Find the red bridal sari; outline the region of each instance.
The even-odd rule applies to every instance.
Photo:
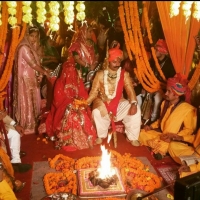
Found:
[[[86,108],[82,106],[76,108],[73,103],[75,99],[87,99],[88,94],[84,87],[82,79],[80,79],[76,69],[74,60],[75,59],[71,58],[63,64],[63,68],[61,76],[57,80],[55,84],[54,91],[54,97],[52,106],[50,111],[47,117],[46,124],[46,132],[49,137],[54,136],[58,138],[56,145],[63,148],[67,151],[71,151],[89,148],[92,146],[96,138],[96,130],[91,120],[91,111],[89,107]]]

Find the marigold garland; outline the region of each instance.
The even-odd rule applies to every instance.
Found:
[[[150,66],[147,56],[146,51],[144,47],[143,39],[142,37],[140,24],[138,11],[137,2],[129,2],[129,4],[134,16],[131,21],[132,23],[134,37],[136,50],[136,59],[137,69],[134,71],[137,71],[139,76],[138,77],[139,80],[145,89],[146,90],[149,92],[154,92],[158,90],[159,86],[159,82],[155,76]],[[135,23],[135,26],[133,26],[134,25]]]
[[[151,46],[153,45],[153,42],[150,29],[150,25],[149,22],[147,9],[146,2],[143,2],[143,6],[144,4],[143,8],[144,18],[146,28],[149,41]],[[158,62],[158,59],[157,59],[154,47],[151,47],[152,55],[155,62],[156,67],[163,80],[166,81],[165,75],[164,75]]]
[[[73,172],[69,171],[67,171],[63,173],[49,173],[45,174],[44,178],[43,179],[44,184],[46,192],[49,195],[60,192],[66,192],[71,193],[75,195],[77,194],[77,183],[76,176]]]
[[[146,51],[144,47],[143,37],[142,37],[140,24],[138,11],[137,2],[127,2],[123,4],[121,2],[119,8],[119,14],[121,22],[125,37],[125,42],[130,60],[132,59],[132,56],[130,50],[132,51],[133,55],[135,55],[136,61],[137,69],[135,69],[136,75],[139,80],[145,89],[149,92],[153,92],[157,91],[160,87],[160,83],[156,77],[155,76],[152,70],[148,60]],[[126,22],[127,22],[128,30],[127,30],[126,26]],[[125,21],[125,17],[126,15],[126,19]]]
[[[61,155],[63,154],[59,154],[57,155],[52,159],[50,158],[48,159],[50,167],[56,169],[58,171],[64,171],[69,170],[73,171],[74,170],[74,166],[75,162],[74,159],[71,158],[67,156]]]
[[[200,61],[198,65],[197,65],[194,73],[188,84],[188,86],[190,89],[191,90],[194,88],[197,82],[200,77]]]
[[[133,60],[133,56],[132,56],[130,47],[129,45],[130,43],[127,30],[126,28],[126,24],[125,20],[124,11],[123,2],[122,5],[121,3],[119,7],[118,7],[120,19],[122,27],[124,34],[125,42],[128,55],[130,60]]]
[[[113,150],[110,150],[111,155],[111,159],[110,159],[112,167],[117,167],[121,172],[121,176],[127,193],[133,189],[140,189],[149,192],[153,191],[161,186],[162,178],[157,175],[153,173],[149,172],[149,166],[142,163],[138,158],[132,157],[130,153],[125,153],[123,156],[119,153]],[[70,169],[69,164],[66,170],[62,168],[61,171],[64,173],[49,173],[45,175],[43,180],[47,194],[52,194],[58,192],[69,192],[71,189],[73,194],[76,194],[77,190],[77,185],[75,176]],[[100,166],[101,156],[91,157],[83,157],[75,161],[73,159],[68,157],[61,154],[57,154],[53,159],[48,159],[49,163],[52,168],[56,168],[59,159],[68,161],[72,167],[73,163],[75,170],[90,168],[97,168]],[[116,200],[118,198],[108,197],[106,198],[96,198],[95,200]],[[67,179],[69,183],[63,186],[59,186],[59,181],[66,181]]]
[[[0,84],[0,91],[3,91],[7,84],[10,77],[12,71],[13,63],[14,58],[15,50],[18,44],[18,39],[20,32],[20,28],[21,27],[17,26],[16,27],[12,29],[12,38],[10,48],[9,54],[7,60],[4,71],[3,72],[2,79],[1,77]],[[20,17],[20,13],[23,11],[20,11],[16,13],[16,16],[17,18]]]
[[[125,188],[127,193],[131,190],[135,189],[139,189],[143,190],[147,192],[151,192],[160,187],[161,187],[161,184],[162,178],[153,173],[149,172],[149,168],[148,166],[143,164],[141,161],[134,157],[131,157],[131,154],[124,154],[123,158],[124,160],[124,162],[121,169],[121,173],[122,179],[124,183]]]

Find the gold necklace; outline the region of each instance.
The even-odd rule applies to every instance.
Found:
[[[118,78],[117,77],[117,72],[116,74],[112,74],[108,73],[108,77],[112,79]]]

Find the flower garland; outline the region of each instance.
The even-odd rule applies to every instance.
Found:
[[[196,18],[199,22],[200,18],[200,2],[199,1],[195,1],[193,7],[193,13],[192,14],[193,18]]]
[[[59,154],[57,155],[52,159],[50,158],[48,159],[50,167],[56,169],[58,171],[73,170],[74,170],[74,166],[75,162],[74,159],[71,158],[67,156],[61,155],[63,154]]]
[[[116,95],[117,88],[121,73],[121,66],[117,71],[117,75],[116,80],[115,87],[114,91],[112,95],[109,94],[108,87],[108,80],[107,82],[108,76],[108,72],[109,74],[108,70],[104,70],[104,87],[106,96],[110,99],[113,99]]]
[[[191,90],[194,88],[200,76],[200,63],[199,63],[195,70],[194,74],[193,75],[188,84],[188,86],[190,89]]]
[[[8,12],[10,15],[8,19],[8,23],[13,27],[17,24],[17,17],[15,16],[17,13],[17,8],[16,10],[17,4],[17,2],[15,1],[6,1],[6,3],[8,7]]]
[[[73,172],[69,171],[67,171],[63,173],[49,173],[45,174],[44,178],[43,180],[46,191],[47,194],[50,195],[59,192],[67,192],[71,193],[75,195],[77,194],[77,183],[76,176]]]
[[[58,23],[60,22],[59,15],[59,10],[60,4],[56,1],[50,1],[49,4],[50,12],[51,16],[50,19],[50,23],[49,27],[50,25],[50,30],[54,31],[58,31],[59,29],[59,25]]]
[[[17,26],[16,27],[12,29],[12,38],[10,48],[9,54],[7,60],[4,71],[3,70],[2,78],[0,80],[0,91],[3,91],[7,84],[11,74],[13,65],[14,56],[16,48],[18,44],[18,41],[20,32],[20,28],[21,27]],[[18,19],[20,19],[22,15],[22,10],[18,9],[21,12],[17,12],[16,17]],[[19,6],[19,4],[16,5]]]
[[[46,19],[46,8],[45,10],[46,2],[44,1],[37,1],[36,3],[37,9],[36,14],[37,12],[37,22],[41,24],[45,24],[44,23]]]
[[[72,25],[74,21],[74,1],[63,1],[64,9],[64,19],[65,23],[69,25],[69,29],[73,30],[72,29],[73,27]]]
[[[143,40],[141,32],[139,17],[137,7],[137,2],[128,2],[128,5],[120,2],[119,10],[119,14],[121,22],[125,37],[125,41],[127,49],[128,55],[132,56],[129,51],[130,49],[136,59],[137,68],[135,69],[136,75],[143,86],[146,90],[150,92],[154,92],[158,90],[160,87],[160,83],[155,76],[150,66],[144,46]],[[125,15],[126,17],[127,24],[129,24],[128,20],[129,21],[131,22],[131,26],[129,25],[134,30],[131,30],[131,28],[127,31],[125,19]],[[130,60],[132,59],[129,56]],[[130,17],[127,16],[132,16]]]
[[[6,2],[2,2],[2,19],[3,23],[1,27],[0,36],[1,40],[0,41],[0,66],[2,66],[4,54],[4,51],[5,43],[7,35],[7,30],[8,28],[7,23],[5,23],[8,19],[8,12]],[[0,87],[0,91],[2,91],[1,89]]]
[[[179,9],[181,1],[171,1],[170,6],[170,15],[171,19],[173,16],[177,16],[179,13]]]
[[[2,24],[2,15],[0,13],[0,27]],[[2,6],[2,2],[0,2],[0,11],[2,14],[2,8],[1,10]]]
[[[128,55],[130,60],[133,60],[133,57],[131,53],[131,50],[132,44],[130,48],[129,44],[130,44],[128,33],[126,27],[126,25],[124,13],[123,1],[120,1],[120,6],[118,7],[120,19],[122,27],[124,34],[125,43]]]
[[[111,156],[110,160],[111,162],[111,167],[117,167],[121,172],[121,176],[127,193],[133,189],[139,189],[143,190],[147,192],[151,192],[160,187],[161,185],[162,178],[157,175],[153,173],[149,172],[149,166],[142,163],[138,158],[132,157],[130,153],[125,153],[123,156],[119,153],[113,150],[110,150]],[[49,173],[45,175],[43,180],[47,194],[52,194],[58,192],[71,192],[76,195],[77,189],[77,185],[76,178],[75,174],[70,171],[68,165],[67,170],[61,171],[64,173]],[[51,167],[56,168],[56,162],[61,158],[64,160],[70,161],[71,165],[74,163],[74,167],[76,170],[83,169],[92,168],[96,168],[100,167],[100,163],[102,158],[100,156],[92,157],[83,157],[79,159],[74,162],[72,162],[73,159],[63,155],[59,154],[52,159],[48,159]],[[117,198],[107,197],[106,200],[114,200]],[[94,200],[101,200],[101,198],[97,198]]]
[[[138,77],[139,80],[145,89],[146,90],[149,92],[153,92],[157,91],[160,85],[151,68],[147,57],[146,51],[144,47],[143,37],[142,36],[140,24],[138,11],[137,2],[129,2],[129,4],[131,15],[131,22],[133,30],[134,41],[131,41],[131,43],[134,42],[135,44],[135,55],[137,67],[134,71]]]
[[[130,190],[136,189],[140,189],[143,190],[147,192],[151,192],[160,187],[161,187],[161,184],[162,178],[153,173],[149,172],[149,166],[143,164],[141,161],[134,157],[131,157],[131,154],[124,154],[123,157],[124,162],[121,168],[121,173],[122,179],[124,183],[127,194]]]
[[[32,12],[31,3],[33,2],[29,1],[22,1],[22,3],[23,7],[22,5],[23,16],[22,21],[31,25],[32,25],[32,18],[33,20]]]
[[[82,23],[84,21],[86,16],[85,13],[85,8],[84,1],[78,1],[77,5],[76,6],[76,10],[78,11],[76,16],[77,20],[81,21]]]
[[[149,22],[147,9],[146,2],[143,2],[143,6],[144,4],[143,8],[144,18],[145,24],[147,31],[148,38],[151,46],[153,45],[153,42],[150,29],[150,25]],[[151,47],[152,55],[155,62],[156,67],[163,80],[166,81],[165,75],[164,75],[160,66],[158,62],[158,59],[157,59],[154,47]]]

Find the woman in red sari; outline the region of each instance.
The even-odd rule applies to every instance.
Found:
[[[88,93],[84,86],[84,81],[83,76],[86,70],[90,70],[96,67],[97,63],[97,59],[94,48],[92,40],[90,40],[91,36],[91,28],[85,25],[80,28],[76,41],[70,46],[69,51],[70,55],[67,61],[63,65],[61,76],[57,80],[55,84],[54,91],[54,97],[50,112],[47,117],[46,124],[46,130],[47,134],[50,138],[55,137],[58,139],[56,143],[57,147],[61,147],[67,151],[71,151],[89,148],[92,146],[96,138],[96,130],[91,119],[91,112],[90,108],[82,106],[78,106],[74,104],[74,99],[87,99]]]

